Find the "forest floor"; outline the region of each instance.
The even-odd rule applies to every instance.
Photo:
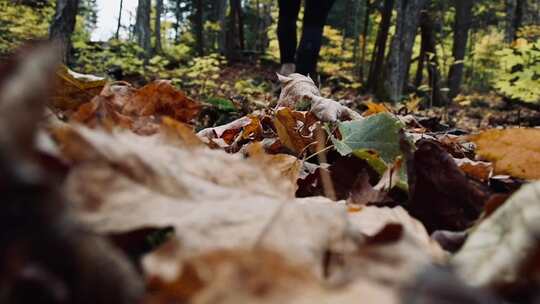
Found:
[[[0,209],[0,268],[0,303],[135,303],[154,304],[177,303],[211,304],[286,303],[388,303],[537,303],[540,283],[540,196],[540,129],[535,128],[539,113],[491,95],[466,96],[447,108],[423,109],[419,98],[411,98],[401,105],[383,105],[343,87],[346,80],[322,80],[319,88],[311,79],[295,74],[276,80],[275,67],[239,64],[223,68],[210,98],[197,94],[202,88],[179,89],[166,80],[155,80],[141,87],[74,74],[57,64],[55,50],[42,46],[14,56],[0,66],[0,189],[3,199]]]
[[[412,100],[408,98],[401,104],[383,103],[388,109],[396,113],[405,110],[407,102],[414,103],[414,113],[430,119],[432,123],[436,122],[441,123],[451,128],[461,129],[465,132],[471,132],[492,128],[513,126],[522,127],[531,127],[540,126],[540,112],[537,107],[513,101],[507,100],[493,92],[485,92],[481,93],[471,92],[459,96],[447,107],[430,107],[421,100]],[[279,96],[279,84],[276,74],[280,67],[277,63],[266,62],[265,64],[241,63],[229,64],[220,71],[219,82],[226,83],[224,87],[229,89],[218,91],[220,95],[229,98],[244,98],[252,102],[257,106],[266,105],[275,105]],[[363,113],[368,108],[365,103],[374,100],[373,96],[360,93],[362,89],[354,89],[348,88],[344,85],[351,82],[347,79],[323,74],[319,88],[323,95],[338,100],[348,100],[348,106]],[[242,95],[234,88],[237,81],[253,81],[262,88],[260,92]],[[411,99],[417,99],[414,95]]]

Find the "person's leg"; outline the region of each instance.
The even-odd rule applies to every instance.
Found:
[[[296,69],[297,73],[315,76],[318,58],[321,46],[323,29],[327,19],[328,14],[335,0],[306,0],[303,23],[302,36],[299,47],[297,51]]]
[[[296,24],[301,4],[301,0],[278,0],[279,8],[279,15],[277,32],[280,50],[280,59],[282,64],[290,63],[294,63],[297,45],[296,28]]]

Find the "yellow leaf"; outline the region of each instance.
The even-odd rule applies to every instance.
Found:
[[[368,116],[378,114],[378,113],[389,112],[389,110],[385,105],[381,103],[376,103],[371,101],[367,101],[363,104],[368,108],[362,115],[364,116]]]
[[[540,179],[540,129],[517,129],[497,130],[488,130],[471,138],[477,145],[477,155],[484,159],[494,163],[494,172],[497,174],[507,174],[515,177],[527,179]]]

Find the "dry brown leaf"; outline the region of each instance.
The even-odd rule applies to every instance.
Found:
[[[201,139],[196,135],[192,126],[182,123],[173,119],[169,117],[162,117],[162,123],[161,130],[160,134],[169,140],[166,142],[172,143],[178,140],[181,145],[187,147],[201,147],[205,146]]]
[[[493,167],[491,163],[485,162],[473,161],[469,159],[465,158],[461,158],[459,159],[455,159],[456,163],[463,172],[468,176],[481,182],[487,182],[492,175],[493,171]]]
[[[284,154],[277,154],[271,155],[266,153],[263,146],[260,142],[259,142],[248,145],[247,148],[247,155],[253,160],[265,165],[265,166],[273,168],[279,172],[281,176],[287,180],[292,184],[295,185],[295,193],[296,191],[296,182],[299,177],[302,166],[302,161],[295,157],[290,155]]]
[[[177,90],[166,81],[157,81],[139,89],[133,88],[129,83],[119,82],[106,85],[98,96],[91,101],[80,106],[78,110],[70,117],[72,121],[85,124],[92,127],[102,126],[109,131],[117,127],[129,129],[139,134],[149,135],[158,132],[161,121],[159,117],[167,116],[181,122],[188,122],[198,115],[200,104],[186,97],[182,92]]]
[[[261,137],[262,131],[262,127],[259,118],[253,115],[245,116],[227,124],[216,127],[204,129],[198,132],[197,135],[204,141],[208,143],[214,139],[221,139],[226,144],[222,147],[228,147],[237,141],[240,140],[256,139]]]
[[[182,92],[178,90],[167,81],[163,80],[159,80],[151,83],[137,90],[134,96],[130,96],[123,105],[122,112],[128,115],[142,116],[157,115],[164,115],[169,116],[181,122],[189,122],[197,116],[201,107],[199,103],[189,98]]]
[[[274,125],[277,131],[279,139],[283,145],[298,155],[307,152],[306,148],[308,147],[316,141],[315,134],[316,128],[320,126],[312,114],[304,112],[294,111],[289,108],[285,107],[276,110],[274,121]]]
[[[497,130],[489,130],[472,137],[477,146],[477,155],[481,158],[494,163],[495,174],[507,174],[515,177],[527,179],[540,179],[540,129],[531,129],[513,128],[515,129]]]
[[[311,102],[311,112],[320,120],[324,122],[334,122],[343,119],[362,119],[362,116],[354,111],[336,101],[322,97],[319,90],[316,86],[312,79],[300,74],[294,73],[288,76],[277,75],[282,85],[282,89],[277,107],[283,107],[294,108],[301,102],[305,100]]]
[[[62,65],[56,72],[57,77],[55,87],[55,91],[51,99],[53,105],[56,109],[65,110],[75,110],[82,104],[89,102],[91,100],[101,92],[106,83],[105,79],[91,75],[80,74],[69,70],[66,66]]]

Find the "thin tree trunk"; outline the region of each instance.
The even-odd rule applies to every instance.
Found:
[[[117,27],[115,35],[115,37],[118,41],[120,32],[121,27],[121,23],[123,7],[123,0],[120,0],[119,16],[118,17]]]
[[[76,17],[78,12],[79,0],[58,0],[56,3],[56,8],[54,17],[49,30],[49,36],[51,40],[57,41],[60,43],[62,50],[62,55],[63,61],[67,64],[71,64],[71,52],[72,48],[71,37],[74,31],[76,23]]]
[[[175,43],[178,44],[180,43],[181,34],[180,33],[180,27],[182,18],[181,9],[181,5],[180,7],[181,2],[180,0],[176,0],[175,13],[175,19],[176,21],[174,26],[175,32]]]
[[[464,66],[463,61],[465,57],[469,35],[469,33],[472,23],[472,11],[474,4],[474,0],[454,0],[456,12],[453,30],[454,35],[453,40],[453,46],[452,55],[455,61],[453,65],[450,68],[448,79],[449,97],[451,100],[459,94],[463,76],[463,72]]]
[[[144,52],[144,57],[146,61],[150,57],[152,52],[151,47],[151,35],[150,20],[151,4],[151,0],[139,0],[137,9],[136,20],[134,31],[134,35],[138,45],[142,48]]]
[[[244,44],[243,13],[242,14],[241,0],[230,0],[230,6],[231,8],[230,13],[229,28],[227,36],[227,40],[226,55],[229,59],[237,59],[242,51],[243,51],[245,46]]]
[[[424,35],[422,35],[422,39],[421,46],[420,54],[418,58],[418,63],[414,83],[415,88],[419,88],[422,84],[423,80],[423,74],[424,66],[426,59],[426,52],[424,39]]]
[[[405,84],[408,79],[408,74],[414,43],[417,32],[421,10],[425,7],[426,0],[410,0],[408,1],[401,1],[397,6],[397,21],[396,32],[393,37],[389,54],[385,70],[385,90],[384,95],[388,95],[389,99],[395,102],[400,100],[404,91]]]
[[[204,32],[203,13],[204,5],[203,0],[194,0],[194,14],[193,16],[195,29],[196,47],[197,52],[199,56],[204,56]]]
[[[156,0],[156,7],[155,5],[156,13],[154,26],[155,36],[155,43],[154,54],[158,54],[162,53],[162,49],[161,30],[161,18],[163,11],[163,0]]]
[[[226,50],[226,41],[227,25],[226,21],[227,11],[228,7],[227,6],[228,1],[226,0],[217,0],[217,10],[219,14],[218,19],[220,27],[220,30],[218,40],[218,46],[221,54],[225,54]]]
[[[355,69],[359,68],[358,67],[358,54],[360,46],[359,39],[359,30],[360,32],[359,23],[359,18],[354,17],[353,22],[353,31],[352,35],[354,39],[353,48],[353,61],[355,65]],[[353,0],[353,6],[352,11],[354,16],[360,15],[359,14],[359,0]]]
[[[515,31],[514,22],[516,11],[517,4],[517,0],[505,0],[506,12],[506,22],[505,27],[506,25],[505,36],[505,40],[507,43],[511,43],[514,39],[516,35]]]
[[[517,0],[517,3],[514,17],[513,22],[514,36],[514,40],[517,39],[519,29],[522,27],[526,8],[527,4],[527,0]]]
[[[441,92],[441,79],[438,64],[438,59],[436,53],[436,43],[433,20],[431,18],[428,11],[422,11],[421,20],[420,24],[422,37],[422,47],[428,55],[428,66],[429,80],[432,92],[431,93],[431,104],[435,106],[443,106],[447,104]]]
[[[369,73],[368,81],[367,86],[368,90],[372,92],[376,92],[378,88],[378,85],[383,68],[384,60],[386,49],[392,14],[394,4],[394,0],[384,0],[384,6],[382,12],[382,18],[378,32],[376,41],[372,56]]]
[[[364,22],[361,41],[362,42],[361,49],[360,63],[359,76],[361,82],[364,82],[364,78],[365,78],[364,72],[365,68],[364,69],[367,49],[367,42],[369,30],[371,10],[372,10],[372,4],[370,0],[366,0],[366,5],[364,18]]]

